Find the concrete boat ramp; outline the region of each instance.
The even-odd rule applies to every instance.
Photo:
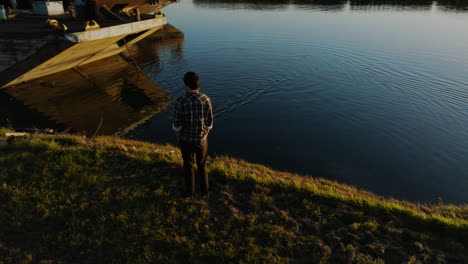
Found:
[[[62,26],[55,28],[45,23],[49,17],[43,16],[24,15],[13,19],[0,22],[0,88],[4,88],[33,80],[41,77],[71,69],[115,55],[127,50],[134,44],[157,31],[167,24],[166,16],[158,11],[155,15],[141,15],[136,21],[108,20],[97,21],[98,26],[90,24],[90,20],[78,19],[68,15],[64,15],[52,17],[58,24],[65,25],[66,31]]]

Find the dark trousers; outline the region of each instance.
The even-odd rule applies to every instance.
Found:
[[[194,165],[196,159],[198,170],[198,182],[201,187],[202,194],[206,194],[209,190],[208,175],[205,167],[207,158],[208,144],[207,139],[197,143],[180,141],[180,147],[182,154],[184,165],[185,174],[185,178],[186,194],[193,196],[195,193],[195,177],[196,177]]]

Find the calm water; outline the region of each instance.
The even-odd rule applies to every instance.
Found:
[[[120,126],[132,138],[163,143],[177,143],[170,129],[172,106],[161,112],[168,101],[165,90],[174,98],[182,94],[181,76],[188,70],[200,73],[202,90],[212,98],[216,114],[215,126],[210,139],[211,154],[225,154],[268,165],[277,169],[333,179],[367,189],[382,195],[422,202],[435,202],[439,196],[446,202],[468,203],[468,14],[463,6],[437,5],[430,1],[415,1],[400,5],[398,1],[388,1],[371,4],[365,1],[346,2],[334,0],[332,5],[314,4],[304,1],[253,1],[193,0],[175,4],[165,9],[169,22],[185,33],[184,43],[142,43],[138,58],[142,72],[161,87],[156,96],[146,96],[147,114]],[[90,112],[97,112],[91,126],[95,128],[102,118],[97,107]],[[110,97],[122,101],[130,96],[121,92]],[[88,99],[79,97],[76,101],[85,105]],[[133,103],[134,116],[139,112],[137,103]],[[8,91],[13,100],[19,100],[13,91]]]

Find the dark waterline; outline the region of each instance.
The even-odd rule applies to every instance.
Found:
[[[210,139],[211,154],[225,154],[268,165],[277,169],[333,179],[367,189],[382,195],[422,202],[435,202],[440,196],[445,202],[468,203],[468,76],[468,18],[464,2],[400,1],[349,1],[254,0],[195,0],[182,2],[164,9],[169,21],[185,33],[185,41],[154,42],[147,39],[134,48],[138,63],[147,77],[159,85],[153,85],[129,63],[112,57],[107,67],[97,64],[84,69],[88,74],[94,73],[92,82],[82,80],[72,71],[45,78],[20,86],[0,91],[0,125],[23,127],[53,128],[93,134],[102,119],[100,134],[124,134],[128,131],[127,137],[153,142],[177,144],[170,128],[172,108],[162,112],[170,101],[182,93],[181,75],[190,70],[199,72],[202,78],[202,90],[212,98],[216,113],[215,127]]]

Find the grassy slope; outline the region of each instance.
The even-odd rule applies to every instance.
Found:
[[[213,187],[209,197],[192,200],[181,198],[179,193],[182,182],[181,158],[176,148],[106,137],[89,140],[74,136],[53,136],[35,135],[21,139],[17,139],[1,149],[0,160],[0,263],[24,263],[46,261],[45,263],[155,263],[190,262],[283,263],[287,262],[330,263],[468,263],[468,206],[455,206],[445,205],[431,206],[386,199],[352,187],[325,180],[277,172],[265,167],[226,157],[216,157],[209,160],[210,179]]]

